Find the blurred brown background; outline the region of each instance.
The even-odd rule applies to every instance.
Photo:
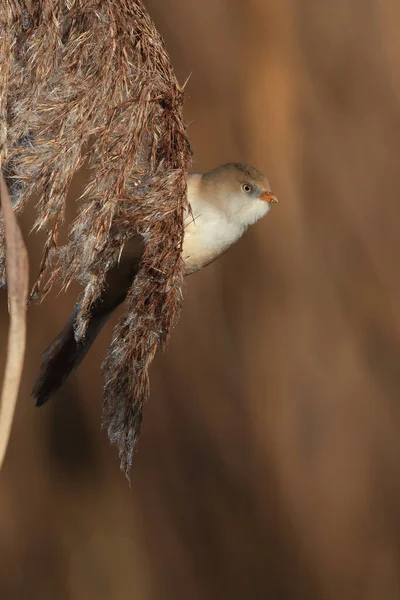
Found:
[[[30,310],[27,364],[0,491],[0,595],[1,599],[80,600],[143,600],[264,599],[391,600],[400,598],[400,208],[400,43],[398,33],[400,6],[397,0],[201,0],[147,0],[148,8],[165,39],[181,83],[189,76],[186,117],[199,171],[230,160],[245,160],[268,174],[281,203],[220,260],[189,279],[183,313],[167,354],[157,359],[151,371],[152,394],[146,410],[130,488],[119,469],[117,452],[99,429],[102,382],[99,368],[112,332],[110,323],[81,367],[50,405],[36,411],[29,393],[39,368],[40,354],[64,322],[74,302],[74,294],[55,295]],[[32,276],[38,271],[39,239],[29,237]],[[7,314],[4,292],[1,297],[1,340],[6,340]],[[25,233],[32,221],[25,215]]]

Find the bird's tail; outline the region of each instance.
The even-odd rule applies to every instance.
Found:
[[[35,384],[32,394],[36,399],[37,406],[43,405],[63,383],[84,358],[100,331],[115,310],[125,299],[138,271],[144,248],[144,243],[142,237],[138,235],[126,241],[119,261],[107,272],[105,286],[100,296],[91,307],[91,313],[85,335],[81,340],[76,341],[74,333],[74,323],[81,306],[78,302],[73,313],[62,331],[44,353],[39,377]]]
[[[81,362],[92,345],[98,334],[113,312],[112,310],[107,313],[100,316],[91,316],[89,322],[84,338],[78,341],[75,339],[74,330],[74,322],[80,307],[78,303],[65,327],[46,350],[43,354],[40,374],[35,384],[32,394],[36,399],[36,405],[40,406],[44,404],[64,382]]]

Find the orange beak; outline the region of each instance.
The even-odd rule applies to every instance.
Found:
[[[276,196],[271,192],[264,192],[260,197],[261,200],[272,203],[278,203],[278,200]]]

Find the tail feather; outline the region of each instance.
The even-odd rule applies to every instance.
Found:
[[[72,372],[81,362],[90,348],[100,331],[117,307],[124,301],[138,271],[144,248],[144,244],[141,236],[137,235],[126,242],[118,264],[111,268],[106,277],[106,285],[100,298],[96,301],[91,310],[91,314],[84,338],[76,342],[74,331],[74,323],[80,308],[80,303],[76,305],[73,313],[62,331],[44,353],[39,377],[34,386],[32,394],[36,399],[37,406],[43,405],[65,381]]]
[[[65,327],[46,350],[43,355],[41,372],[34,386],[32,394],[36,399],[36,406],[42,406],[51,397],[77,367],[81,362],[92,345],[101,329],[111,315],[112,311],[101,317],[91,317],[88,326],[86,333],[84,338],[78,341],[75,339],[74,330],[74,322],[79,308],[78,304]]]

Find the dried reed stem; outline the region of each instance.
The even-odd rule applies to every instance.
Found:
[[[0,399],[0,469],[3,464],[10,436],[23,367],[26,341],[26,314],[29,277],[27,252],[17,220],[11,204],[7,188],[0,169],[0,200],[1,212],[4,222],[7,269],[7,285],[10,320],[7,349],[7,357]]]

